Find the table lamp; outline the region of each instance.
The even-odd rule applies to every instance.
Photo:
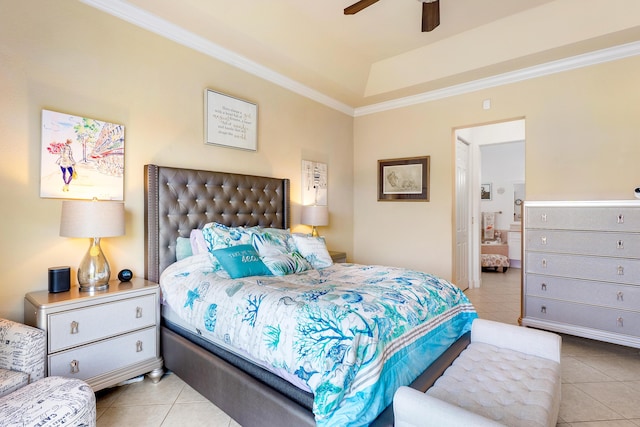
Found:
[[[107,288],[110,277],[110,269],[109,264],[100,246],[100,238],[124,235],[125,227],[124,202],[98,201],[94,199],[93,201],[63,200],[60,228],[60,236],[67,237],[90,237],[90,246],[79,266],[77,272],[78,283],[81,291],[103,290]]]
[[[329,214],[328,210],[328,206],[316,205],[305,205],[307,206],[302,206],[301,223],[312,226],[312,237],[318,237],[317,226],[324,226],[328,225]]]

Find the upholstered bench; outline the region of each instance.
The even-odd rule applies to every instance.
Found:
[[[91,427],[96,426],[96,403],[94,393],[90,386],[81,380],[52,376],[37,381],[27,385],[10,394],[0,398],[0,423],[1,427],[60,426]]]
[[[395,422],[395,427],[424,426],[452,427],[457,426],[555,426],[559,411],[561,392],[560,356],[561,338],[556,334],[476,318],[472,326],[471,343],[426,393],[407,387],[401,387],[395,394],[393,403]]]
[[[497,254],[481,254],[481,268],[493,268],[497,270],[498,268],[502,268],[502,272],[506,272],[510,264],[508,257],[503,255]]]

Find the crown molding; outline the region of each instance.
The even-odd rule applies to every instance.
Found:
[[[494,76],[415,95],[356,108],[347,105],[301,83],[285,76],[167,21],[130,4],[122,0],[79,0],[83,3],[175,42],[209,56],[343,113],[355,117],[362,116],[409,106],[530,79],[597,64],[616,60],[640,54],[640,42],[635,42],[571,57]]]
[[[613,47],[562,59],[494,76],[419,94],[357,108],[354,113],[354,117],[362,116],[375,113],[409,106],[499,86],[580,68],[630,57],[640,54],[640,42],[633,42]]]
[[[142,28],[240,69],[303,96],[351,116],[354,114],[354,108],[336,100],[307,86],[285,76],[197,35],[161,18],[147,12],[122,0],[79,0],[83,3]]]

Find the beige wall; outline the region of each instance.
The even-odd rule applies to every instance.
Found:
[[[640,185],[640,61],[640,56],[626,59],[400,109],[356,118],[354,130],[354,207],[354,258],[361,263],[383,263],[409,267],[438,274],[446,278],[452,278],[453,186],[454,147],[452,129],[521,117],[526,118],[526,199],[533,200],[633,199],[633,188]],[[431,201],[426,203],[377,202],[377,159],[431,155]],[[492,110],[482,110],[482,100],[490,98],[492,102]]]
[[[0,186],[3,203],[0,261],[0,316],[21,320],[23,315],[22,301],[25,292],[47,289],[47,267],[70,264],[74,271],[88,247],[88,240],[63,238],[58,236],[61,200],[39,198],[41,109],[49,109],[124,124],[126,137],[125,176],[126,236],[103,240],[103,246],[114,272],[128,266],[137,275],[143,275],[143,164],[151,163],[291,178],[294,230],[309,231],[307,227],[298,227],[301,171],[301,159],[327,162],[329,171],[330,226],[319,230],[327,237],[329,248],[352,252],[353,118],[318,104],[279,87],[72,0],[0,0]],[[259,151],[251,152],[203,145],[203,94],[207,87],[257,103],[259,112]]]

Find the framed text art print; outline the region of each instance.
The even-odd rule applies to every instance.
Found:
[[[429,201],[429,180],[430,156],[381,160],[378,161],[378,201]]]
[[[47,198],[85,199],[112,200],[123,200],[124,188],[124,162],[125,142],[123,125],[42,109],[41,154],[40,196]]]
[[[210,90],[206,88],[205,93],[205,143],[210,144],[255,151],[257,150],[257,105],[253,103]]]

